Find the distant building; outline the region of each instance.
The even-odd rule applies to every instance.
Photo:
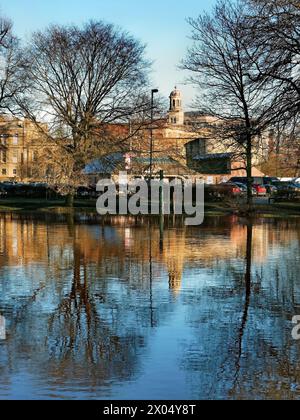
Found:
[[[38,152],[41,146],[41,134],[34,124],[25,119],[10,118],[2,115],[0,118],[0,181],[29,181],[32,177],[31,168],[38,156]]]
[[[181,92],[176,86],[169,96],[170,102],[168,112],[164,118],[154,122],[153,137],[153,174],[157,175],[163,169],[165,177],[184,177],[201,178],[210,183],[218,182],[228,179],[232,176],[246,176],[246,171],[241,170],[242,162],[236,162],[230,148],[220,142],[216,137],[216,128],[221,122],[209,115],[204,115],[198,112],[184,112]],[[85,171],[89,178],[94,184],[101,177],[110,175],[114,177],[120,171],[125,170],[133,175],[149,176],[150,160],[150,132],[148,127],[138,131],[130,140],[130,144],[123,144],[124,152],[109,153],[94,161],[86,167]],[[129,129],[126,125],[121,125],[120,133]],[[254,163],[259,163],[260,156],[254,156]],[[134,123],[130,123],[131,129],[134,129]],[[253,171],[258,172],[253,167]]]
[[[218,141],[215,129],[218,125],[218,121],[210,115],[204,115],[198,112],[184,112],[182,96],[180,91],[176,86],[169,96],[169,108],[164,118],[154,122],[153,137],[153,174],[163,170],[166,176],[191,176],[203,179],[210,182],[217,182],[226,178],[236,175],[236,170],[242,165],[234,160],[230,148]],[[95,155],[95,160],[87,165],[84,172],[93,183],[100,177],[112,175],[119,170],[126,170],[135,174],[148,175],[150,164],[150,135],[149,126],[137,130],[133,121],[128,124],[108,124],[103,129],[103,138],[105,138],[105,152],[99,148],[99,158]],[[34,175],[39,173],[33,169],[39,166],[40,153],[47,144],[42,134],[48,131],[46,126],[41,130],[28,120],[1,116],[0,121],[0,181],[41,181]],[[268,144],[268,136],[261,138],[262,150],[262,156],[266,152]],[[261,156],[256,155],[254,159],[254,164],[259,163]]]
[[[156,130],[156,141],[157,149],[164,153],[173,151],[177,148],[177,159],[183,159],[188,168],[202,175],[206,181],[217,182],[228,179],[232,176],[246,176],[246,171],[241,169],[243,162],[238,161],[230,145],[230,141],[221,142],[219,138],[217,129],[220,125],[220,121],[218,118],[198,112],[184,112],[181,93],[176,86],[170,95],[170,106],[168,114],[166,126],[161,130]],[[271,132],[266,132],[256,139],[257,145],[253,158],[253,164],[258,165],[268,157]],[[264,175],[253,166],[253,174],[262,176]]]

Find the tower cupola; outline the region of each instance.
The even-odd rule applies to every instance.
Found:
[[[182,106],[182,101],[181,92],[175,86],[175,88],[171,93],[169,98],[170,98],[169,120],[169,124],[176,125],[183,125],[184,123],[184,114]]]

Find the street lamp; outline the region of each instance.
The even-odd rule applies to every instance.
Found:
[[[151,181],[153,173],[153,129],[154,111],[154,94],[158,93],[159,92],[158,89],[152,89],[151,94],[151,118],[150,137],[150,181]]]

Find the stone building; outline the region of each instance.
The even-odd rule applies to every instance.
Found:
[[[178,160],[181,164],[185,164],[188,169],[201,174],[204,180],[212,182],[217,182],[228,179],[232,176],[246,176],[246,170],[240,169],[243,164],[229,145],[230,142],[221,142],[217,136],[220,120],[214,117],[196,112],[184,112],[181,92],[176,86],[170,95],[170,105],[166,120],[161,127],[154,131],[154,149],[156,156],[166,155]],[[253,158],[253,164],[258,165],[267,158],[269,151],[270,133],[264,133],[256,140],[257,146]],[[253,166],[253,176],[262,176],[264,175]]]
[[[12,118],[5,116],[0,116],[0,181],[22,181],[26,182],[32,178],[31,168],[33,163],[37,158],[37,153],[41,146],[41,134],[34,124],[25,119]]]
[[[246,171],[240,169],[241,163],[234,160],[230,148],[220,142],[216,136],[219,121],[212,117],[195,112],[184,112],[181,92],[176,86],[169,96],[170,103],[169,109],[164,118],[153,121],[153,153],[152,158],[154,175],[163,169],[165,177],[177,177],[202,178],[207,182],[212,183],[228,180],[233,176],[246,176]],[[150,131],[148,127],[137,131],[135,135],[130,138],[130,144],[123,144],[124,152],[111,153],[99,159],[95,159],[86,169],[92,183],[96,183],[99,177],[112,175],[114,177],[118,175],[119,171],[126,171],[131,175],[146,176],[150,174]],[[123,137],[130,132],[128,125],[122,125]],[[256,177],[264,175],[253,167],[253,173]],[[253,158],[255,164],[259,163],[261,157],[257,155]],[[267,137],[264,141],[267,151],[268,143]],[[135,124],[131,123],[132,130]]]
[[[217,128],[219,123],[215,118],[195,112],[184,112],[181,92],[176,86],[169,96],[170,103],[169,109],[164,118],[154,122],[153,126],[153,174],[163,170],[166,177],[178,176],[199,177],[208,182],[218,182],[229,179],[233,176],[246,176],[246,171],[238,169],[242,166],[241,162],[234,161],[230,148],[220,142],[216,137]],[[120,170],[142,175],[149,175],[150,157],[150,132],[147,128],[140,131],[131,139],[125,153],[118,153],[114,163],[114,154],[108,156],[109,166],[113,174],[117,174]],[[93,181],[97,181],[97,175],[108,175],[109,171],[101,169],[105,167],[105,158],[94,162],[87,170],[93,177]],[[258,155],[253,158],[256,165],[262,157]],[[255,176],[264,176],[254,168],[254,169]],[[266,151],[269,143],[265,138]],[[95,170],[91,169],[94,164]]]

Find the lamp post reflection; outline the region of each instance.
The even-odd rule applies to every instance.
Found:
[[[152,232],[151,219],[149,222],[149,272],[149,288],[150,308],[150,324],[153,329],[155,325],[154,320],[153,296],[153,265],[152,244],[152,240],[153,240],[152,236]]]
[[[248,319],[250,305],[251,295],[252,270],[252,257],[253,235],[253,225],[250,220],[247,225],[246,253],[246,260],[245,283],[245,300],[243,313],[242,320],[239,332],[238,341],[238,355],[236,364],[235,385],[237,384],[240,371],[241,367],[240,363],[243,352],[243,340]]]

